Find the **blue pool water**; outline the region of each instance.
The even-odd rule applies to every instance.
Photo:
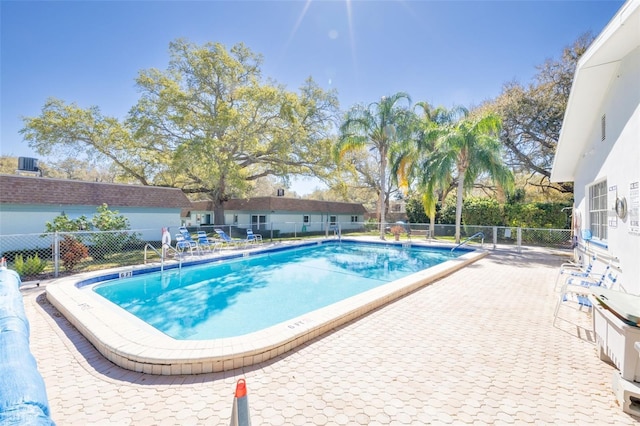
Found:
[[[274,252],[226,261],[153,273],[102,283],[94,287],[94,291],[171,337],[182,340],[211,339],[237,336],[257,331],[288,320],[456,257],[461,253],[451,254],[447,249],[408,247],[392,245],[352,243],[343,242],[310,246]]]

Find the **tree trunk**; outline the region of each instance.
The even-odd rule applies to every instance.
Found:
[[[456,212],[455,235],[455,240],[456,244],[460,244],[461,217],[463,202],[464,179],[465,171],[460,172],[458,177],[457,194]]]
[[[226,187],[226,180],[223,174],[219,179],[216,189],[209,194],[209,195],[213,201],[214,215],[214,225],[225,225],[224,202],[228,199],[225,195]]]
[[[434,209],[429,218],[430,222],[430,238],[434,238],[435,236],[435,220],[436,214],[435,209]]]
[[[380,239],[385,241],[385,220],[386,222],[385,213],[385,197],[386,165],[387,160],[386,157],[386,152],[380,152],[381,157],[380,170],[380,191],[378,203],[378,207],[380,212]]]
[[[217,225],[223,225],[225,224],[224,207],[224,202],[218,199],[217,199],[215,200],[214,201],[214,224]]]

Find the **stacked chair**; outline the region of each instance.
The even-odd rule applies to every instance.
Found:
[[[602,287],[609,289],[613,287],[617,280],[617,273],[612,267],[610,263],[606,265],[605,269],[600,273],[593,273],[593,263],[589,263],[589,273],[584,270],[573,270],[565,269],[566,279],[559,292],[559,298],[554,311],[554,326],[557,319],[560,308],[563,303],[571,303],[579,309],[586,308],[590,311],[593,307],[589,296],[595,288]]]
[[[257,234],[253,233],[253,230],[249,229],[246,230],[247,236],[246,240],[247,244],[250,243],[259,243],[263,241],[262,236],[261,234]]]
[[[179,232],[176,236],[176,250],[180,252],[185,252],[189,249],[190,254],[194,255],[194,252],[201,253],[200,247],[199,247],[197,242],[192,238],[189,232],[186,227],[180,227]]]
[[[590,257],[589,263],[586,266],[583,264],[572,262],[563,263],[560,268],[559,272],[554,285],[554,290],[556,290],[561,277],[564,276],[565,280],[569,277],[574,277],[585,278],[589,277],[592,272],[593,267],[598,257],[595,254]]]
[[[221,248],[221,243],[215,240],[208,237],[205,231],[197,231],[197,239],[196,241],[201,252],[207,251],[213,253],[217,249]]]

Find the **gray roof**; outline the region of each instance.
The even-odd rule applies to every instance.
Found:
[[[190,201],[180,189],[150,186],[118,184],[47,178],[27,176],[0,174],[0,204],[39,205],[73,205],[98,206],[105,203],[111,207],[144,207],[167,208],[182,208],[190,206]]]

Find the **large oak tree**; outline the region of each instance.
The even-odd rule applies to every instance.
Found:
[[[291,175],[324,176],[330,164],[331,131],[334,127],[338,104],[335,92],[325,92],[310,77],[296,93],[271,81],[263,81],[260,66],[263,58],[242,44],[235,45],[228,50],[220,43],[209,43],[199,46],[184,40],[170,42],[170,60],[167,70],[150,69],[141,71],[136,81],[142,96],[124,121],[102,115],[98,107],[86,109],[55,99],[48,100],[39,117],[25,117],[22,135],[41,156],[56,152],[75,157],[81,152],[95,160],[109,160],[119,167],[123,178],[135,180],[145,185],[161,185],[177,187],[188,193],[214,200],[215,223],[224,223],[224,203],[229,197],[246,195],[252,182],[266,176],[277,176],[285,180]]]
[[[574,186],[570,183],[552,184],[549,180],[558,139],[572,84],[577,62],[588,47],[593,38],[588,34],[580,37],[570,46],[564,48],[559,58],[549,59],[540,65],[532,83],[526,86],[516,82],[511,82],[504,85],[501,95],[486,107],[497,112],[502,117],[502,127],[500,139],[506,148],[506,161],[516,173],[530,175],[527,183],[544,188],[552,188],[561,192],[572,192]]]

